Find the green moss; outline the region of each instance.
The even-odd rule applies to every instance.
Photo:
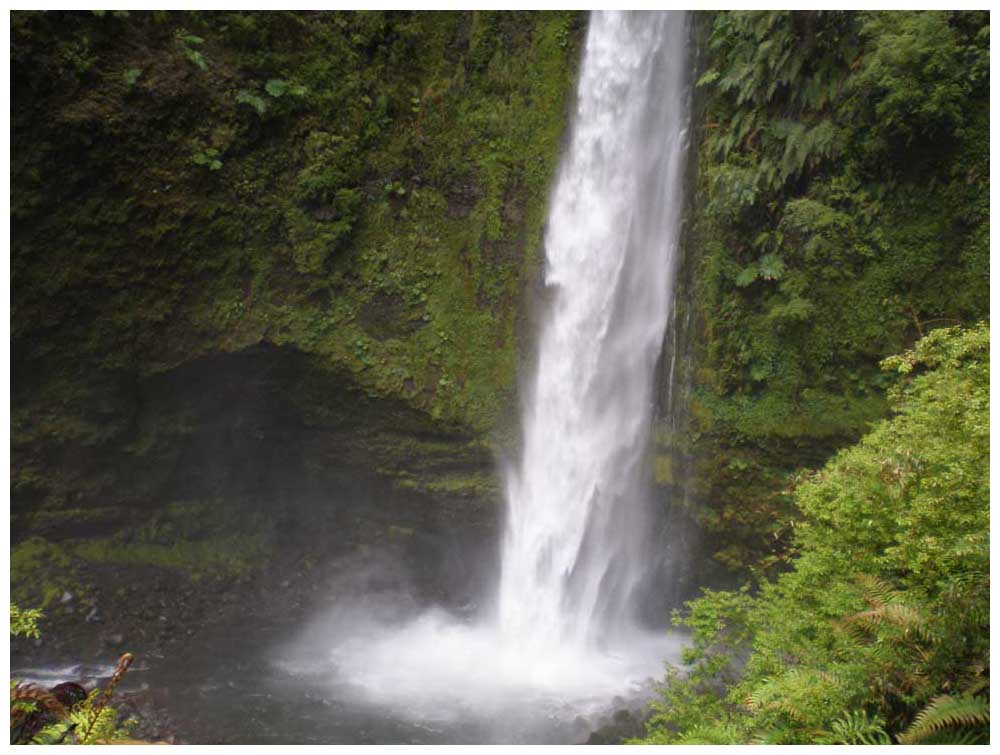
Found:
[[[673,456],[666,454],[657,454],[654,459],[653,476],[654,481],[658,486],[665,487],[671,486],[676,482],[673,467]]]
[[[10,570],[12,600],[22,605],[30,605],[45,609],[57,602],[66,591],[76,594],[80,594],[80,587],[70,554],[65,548],[39,537],[32,537],[17,544],[11,549]]]
[[[418,477],[408,474],[397,476],[397,485],[405,489],[411,489],[433,494],[472,498],[482,500],[494,500],[499,495],[500,487],[495,475],[487,472],[473,473],[441,473],[436,475],[432,472]]]
[[[57,527],[67,527],[91,524],[97,522],[106,522],[121,518],[124,512],[121,507],[114,506],[110,507],[83,507],[52,509],[44,509],[34,512],[30,515],[32,529],[45,529]]]
[[[259,536],[232,535],[193,541],[181,541],[170,544],[163,544],[147,542],[124,542],[119,538],[91,539],[73,544],[72,551],[75,556],[91,562],[151,566],[181,571],[197,581],[207,576],[214,577],[239,576],[247,573],[259,565],[268,553],[264,539]]]

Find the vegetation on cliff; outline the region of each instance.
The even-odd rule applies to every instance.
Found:
[[[707,42],[697,93],[702,102],[697,176],[688,246],[693,282],[689,297],[696,325],[690,425],[678,440],[695,465],[691,486],[702,523],[719,537],[717,558],[737,571],[780,552],[793,535],[789,475],[804,467],[816,467],[886,414],[887,375],[878,369],[879,360],[909,347],[932,328],[977,322],[989,314],[989,15],[984,12],[825,12],[754,11],[714,13],[706,19]]]

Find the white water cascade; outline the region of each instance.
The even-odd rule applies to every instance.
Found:
[[[687,14],[595,12],[590,19],[569,142],[554,188],[546,237],[546,282],[550,306],[539,336],[537,370],[523,405],[523,452],[518,467],[507,472],[508,505],[496,610],[472,623],[435,608],[403,623],[384,623],[340,603],[328,621],[318,623],[300,647],[302,662],[287,666],[298,673],[316,670],[317,648],[334,646],[330,656],[339,683],[348,683],[351,696],[417,721],[457,721],[484,718],[499,729],[484,736],[493,741],[512,741],[512,709],[550,723],[605,709],[612,697],[635,693],[648,678],[661,676],[663,660],[678,653],[678,640],[666,636],[665,627],[643,632],[634,620],[636,592],[653,561],[649,501],[643,471],[652,419],[656,368],[670,315],[681,211],[688,112]]]
[[[686,103],[687,29],[682,13],[649,14],[599,13],[592,15],[578,90],[578,105],[571,138],[553,193],[546,239],[546,287],[554,292],[551,309],[540,336],[536,379],[523,411],[524,444],[520,467],[508,475],[508,519],[502,555],[499,618],[504,637],[532,651],[602,640],[628,619],[631,596],[649,561],[642,472],[651,421],[654,374],[670,312],[680,220],[688,108]]]

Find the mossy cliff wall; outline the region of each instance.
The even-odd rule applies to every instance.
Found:
[[[294,499],[321,499],[324,484],[357,475],[385,481],[397,492],[434,494],[436,513],[486,527],[496,519],[492,450],[512,435],[519,353],[525,342],[525,293],[537,275],[547,196],[565,128],[585,17],[579,13],[233,12],[107,12],[12,13],[12,517],[15,543],[32,533],[60,539],[117,536],[124,542],[178,542],[196,531],[135,535],[155,512],[168,523],[194,519],[220,535],[235,527],[255,536],[285,530]],[[406,518],[387,499],[380,531],[408,532]],[[217,516],[227,505],[262,518],[267,524]]]

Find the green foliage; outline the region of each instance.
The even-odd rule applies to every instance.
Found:
[[[205,40],[201,37],[189,33],[181,28],[175,31],[175,39],[177,47],[188,61],[203,71],[208,69],[207,63],[203,55],[196,47],[204,44]]]
[[[99,744],[129,739],[131,731],[137,723],[135,719],[127,719],[120,724],[118,722],[118,713],[114,708],[101,704],[101,699],[105,692],[99,689],[94,689],[89,694],[86,700],[74,707],[70,712],[68,722],[73,728],[74,744]]]
[[[12,546],[10,562],[12,591],[12,600],[21,605],[36,605],[43,610],[47,610],[60,599],[64,592],[69,591],[77,594],[80,589],[73,571],[71,556],[65,549],[40,537],[31,537]]]
[[[221,169],[224,163],[218,158],[222,155],[219,150],[214,148],[209,147],[207,148],[198,148],[192,156],[191,160],[194,164],[207,167],[210,171],[216,171]]]
[[[44,615],[42,609],[22,609],[12,602],[10,604],[10,634],[14,636],[22,636],[30,638],[40,638],[40,633],[38,623]]]
[[[138,13],[112,21],[79,14],[13,14],[14,137],[24,144],[12,166],[14,234],[12,253],[14,342],[35,380],[15,401],[13,471],[20,527],[39,526],[99,506],[134,505],[119,467],[110,462],[75,471],[53,461],[86,446],[103,445],[102,460],[141,452],[115,376],[143,381],[209,354],[235,353],[263,342],[310,355],[329,380],[354,384],[360,395],[402,402],[448,432],[458,427],[481,438],[511,422],[525,286],[538,267],[546,201],[563,131],[583,27],[581,13],[324,11],[314,14],[284,12]],[[175,562],[169,543],[158,543],[155,552],[129,544],[128,557]],[[132,88],[122,84],[123,70],[145,71]]]
[[[942,744],[941,735],[954,730],[966,730],[966,740],[971,735],[977,739],[977,743],[984,743],[988,740],[989,720],[989,700],[971,695],[940,695],[932,700],[916,717],[913,722],[899,738],[900,744]]]
[[[40,745],[67,744],[86,745],[131,742],[130,735],[138,721],[131,718],[118,722],[119,715],[116,709],[107,705],[108,691],[94,688],[85,699],[68,710],[63,708],[49,695],[28,685],[17,685],[12,681],[12,703],[11,712],[12,744],[33,744]],[[45,712],[49,720],[28,738],[16,739],[25,717]]]
[[[986,16],[975,19],[961,18],[953,12],[932,11],[917,13],[872,13],[864,15],[860,31],[862,38],[878,41],[870,54],[864,57],[851,84],[851,98],[857,114],[874,124],[874,130],[867,138],[885,150],[896,139],[905,143],[942,137],[947,138],[963,126],[967,117],[967,103],[977,89],[989,83],[989,25]],[[962,29],[969,19],[971,29]]]
[[[309,88],[301,84],[291,83],[281,79],[270,79],[264,85],[263,89],[268,98],[260,94],[256,88],[239,90],[236,96],[236,103],[250,105],[258,114],[262,116],[271,111],[274,100],[284,97],[286,101],[291,100],[302,100],[309,92]]]
[[[816,744],[843,745],[883,745],[892,744],[892,740],[885,730],[885,721],[879,716],[872,717],[864,710],[847,712],[832,722],[829,732],[818,736],[815,741]]]
[[[236,102],[242,104],[247,104],[254,108],[258,114],[262,115],[266,113],[268,108],[267,103],[262,97],[247,90],[240,90],[236,97]]]
[[[707,16],[708,45],[697,89],[704,105],[690,246],[694,251],[692,297],[704,330],[697,342],[691,455],[712,460],[750,448],[756,463],[737,476],[708,463],[697,471],[707,507],[702,520],[721,537],[719,559],[744,570],[763,556],[780,556],[788,538],[773,538],[773,521],[788,533],[793,515],[780,491],[801,468],[815,468],[836,448],[854,440],[886,413],[886,375],[876,368],[880,359],[901,351],[938,326],[975,322],[988,315],[988,123],[988,14],[956,11],[735,11]]]
[[[139,68],[127,68],[123,74],[123,79],[127,87],[131,88],[134,86],[144,71]]]
[[[916,742],[943,733],[968,741],[988,736],[989,651],[989,327],[937,329],[902,355],[884,360],[884,369],[899,376],[889,394],[894,416],[876,425],[859,443],[840,452],[822,471],[801,478],[794,493],[799,512],[790,571],[762,584],[752,598],[748,592],[706,592],[678,622],[692,630],[692,646],[683,659],[690,669],[670,673],[649,732],[650,742],[719,741],[786,743],[835,743]]]
[[[48,745],[63,744],[67,743],[67,737],[70,735],[75,724],[70,721],[61,721],[46,726],[31,738],[30,744],[41,745]]]
[[[199,580],[207,576],[222,577],[245,574],[258,563],[267,550],[262,537],[235,535],[193,540],[180,540],[170,543],[149,542],[143,534],[126,532],[109,538],[93,538],[73,544],[74,555],[91,562],[149,565],[186,572],[193,580]]]
[[[280,79],[269,79],[265,85],[265,91],[272,97],[276,98],[285,95],[296,97],[304,97],[308,92],[308,88],[300,84],[292,84]]]

